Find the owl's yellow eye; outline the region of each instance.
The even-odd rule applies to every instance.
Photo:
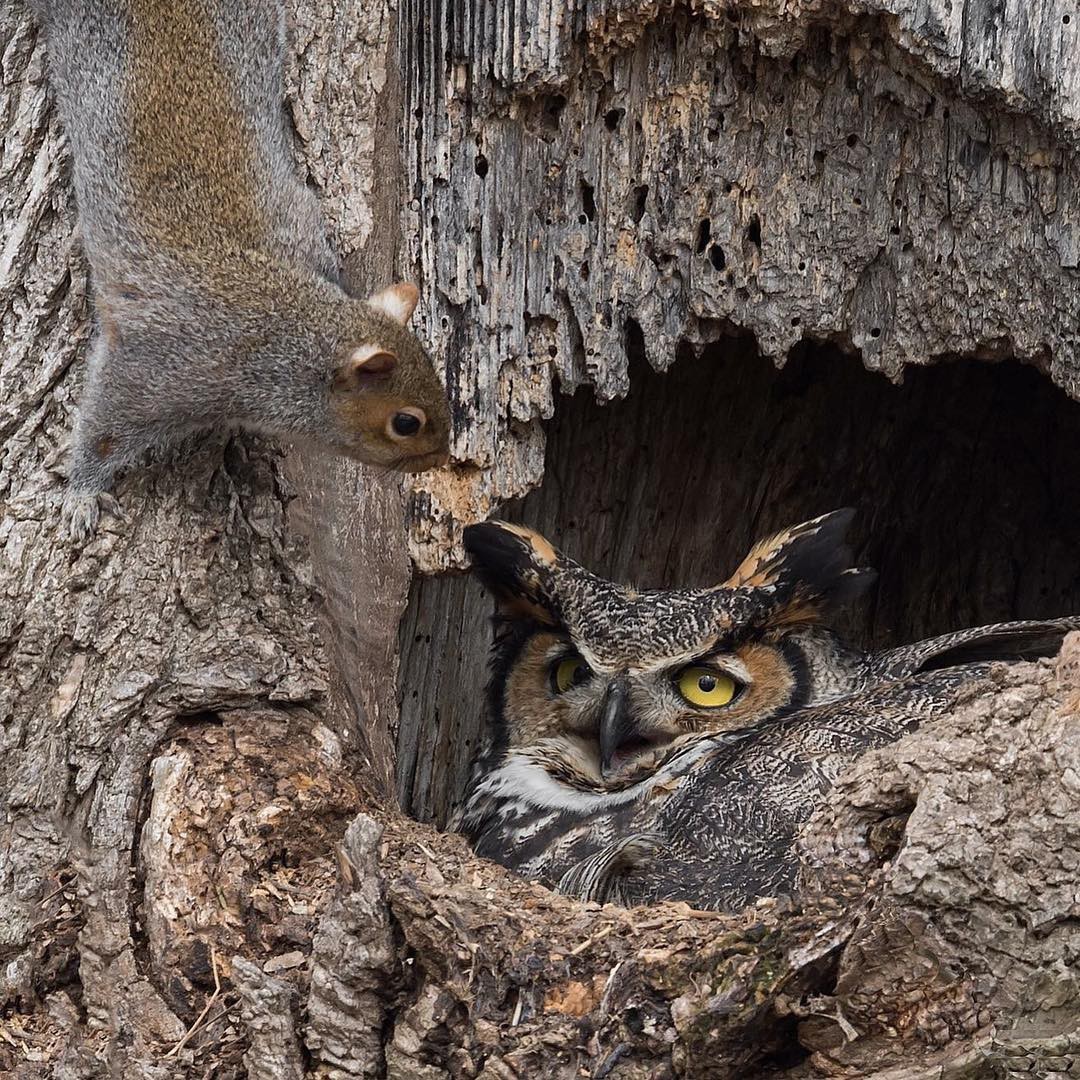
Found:
[[[573,655],[559,659],[553,663],[551,669],[551,686],[555,693],[564,693],[572,687],[584,683],[593,674],[581,656]]]
[[[680,672],[675,681],[679,692],[688,703],[698,707],[709,708],[726,706],[733,700],[738,690],[738,686],[732,678],[714,669],[702,666],[691,666]]]

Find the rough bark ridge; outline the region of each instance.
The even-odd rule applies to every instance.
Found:
[[[0,5],[0,238],[0,402],[0,552],[0,1009],[29,1009],[22,1043],[0,1025],[0,1069],[37,1074],[31,1063],[47,1057],[65,1075],[141,1077],[179,1072],[192,1041],[169,1056],[199,1012],[203,990],[222,984],[213,1031],[239,1030],[226,950],[251,939],[292,941],[300,931],[262,915],[286,894],[261,893],[259,883],[285,863],[303,862],[308,876],[334,872],[330,850],[359,804],[351,769],[362,769],[372,789],[388,788],[393,769],[386,687],[376,690],[370,672],[393,668],[394,622],[408,576],[399,546],[360,528],[400,529],[400,488],[360,477],[355,469],[292,456],[286,472],[279,452],[256,440],[229,439],[132,473],[118,491],[127,515],[77,555],[60,542],[57,527],[65,444],[77,396],[78,363],[89,333],[86,268],[78,244],[64,145],[45,80],[43,42],[21,4]],[[388,222],[391,208],[372,206],[372,185],[387,147],[375,139],[392,25],[388,4],[300,5],[295,36],[303,55],[291,90],[298,133],[344,253],[378,250],[380,275],[392,264],[392,230],[373,231],[373,218]],[[246,1010],[280,993],[243,975],[236,983]],[[329,151],[324,140],[331,111],[348,134]],[[273,1032],[251,1024],[253,1050]],[[213,813],[223,814],[221,832],[205,832]],[[197,849],[178,847],[180,828]],[[189,890],[195,866],[206,878]]]
[[[439,353],[454,358],[449,387],[457,415],[455,455],[467,468],[417,481],[412,506],[411,551],[426,571],[460,563],[459,528],[540,482],[544,467],[543,419],[553,415],[556,391],[590,384],[602,401],[627,393],[627,328],[639,326],[649,364],[660,371],[672,364],[679,341],[705,342],[732,325],[752,331],[762,353],[780,363],[799,340],[828,340],[860,351],[865,366],[897,380],[906,366],[948,355],[1013,356],[1032,361],[1075,398],[1080,392],[1077,267],[1080,262],[1080,20],[1068,0],[997,4],[976,0],[947,5],[903,2],[726,3],[719,0],[403,0],[401,26],[411,194],[403,225],[425,282],[425,323]]]

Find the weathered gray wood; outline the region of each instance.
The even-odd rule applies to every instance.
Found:
[[[385,905],[378,852],[383,830],[370,818],[361,814],[350,824],[340,848],[341,888],[322,918],[313,942],[311,988],[307,1006],[308,1024],[304,1039],[318,1064],[314,1075],[334,1077],[364,1077],[384,1075],[386,1006],[398,978],[397,959],[390,914]]]
[[[928,1045],[948,1046],[984,1031],[1011,1045],[1012,1070],[1062,1076],[1080,1065],[1080,985],[1059,958],[1080,946],[1080,932],[1075,919],[1075,887],[1080,861],[1070,806],[1080,788],[1049,779],[1080,764],[1075,681],[1080,671],[1080,640],[1073,634],[1063,647],[1055,678],[1043,664],[1038,673],[1022,668],[1000,677],[997,693],[973,696],[952,718],[862,761],[838,787],[836,799],[804,831],[804,859],[833,880],[840,866],[856,872],[889,859],[887,895],[845,946],[835,977],[846,1020],[860,1033],[856,1045],[844,1045],[837,1022],[818,1017],[808,1023],[811,1042],[819,1042],[818,1065],[838,1065],[853,1055],[864,1068],[908,1064],[891,1039],[888,1001],[903,997],[910,1005],[909,1019]],[[985,950],[973,947],[973,937],[992,925]],[[1008,909],[1025,912],[1021,918],[1003,916]],[[1036,1064],[1021,1064],[1033,1052]],[[1056,682],[1051,699],[1043,691]]]
[[[625,341],[630,324],[640,326],[647,358],[658,371],[670,366],[682,341],[707,341],[733,325],[752,333],[764,355],[779,363],[798,342],[825,339],[859,351],[867,368],[893,377],[944,355],[1017,356],[1035,363],[1073,396],[1080,392],[1077,267],[1080,262],[1080,19],[1069,1],[813,3],[790,15],[783,4],[678,3],[648,0],[405,0],[402,11],[410,202],[403,224],[425,283],[425,326],[441,353],[454,356],[455,454],[469,469],[417,479],[412,550],[425,570],[458,563],[460,526],[536,486],[544,472],[542,419],[552,416],[559,391],[590,385],[601,400],[624,396],[629,386]]]
[[[304,1075],[303,1061],[295,1030],[294,1010],[296,995],[292,984],[264,972],[255,964],[242,957],[235,957],[232,963],[232,979],[242,999],[241,1016],[249,1033],[251,1045],[244,1059],[250,1080],[301,1080]]]

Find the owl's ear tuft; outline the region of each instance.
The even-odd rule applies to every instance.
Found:
[[[472,569],[495,599],[499,614],[506,619],[526,619],[553,626],[559,622],[559,610],[554,584],[554,569],[559,556],[555,548],[543,536],[525,527],[499,521],[490,521],[467,527],[463,535],[464,546],[472,561]]]
[[[855,514],[854,510],[845,508],[788,528],[756,544],[737,569],[723,584],[723,588],[771,588],[780,604],[788,604],[789,621],[814,621],[827,609],[845,606],[860,597],[877,578],[872,569],[852,567],[853,552],[845,537]]]

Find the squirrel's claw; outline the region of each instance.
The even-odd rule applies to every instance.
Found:
[[[96,533],[102,510],[119,519],[124,520],[118,501],[111,493],[100,491],[96,492],[69,492],[65,498],[62,511],[62,528],[73,543],[80,546],[86,544]]]

